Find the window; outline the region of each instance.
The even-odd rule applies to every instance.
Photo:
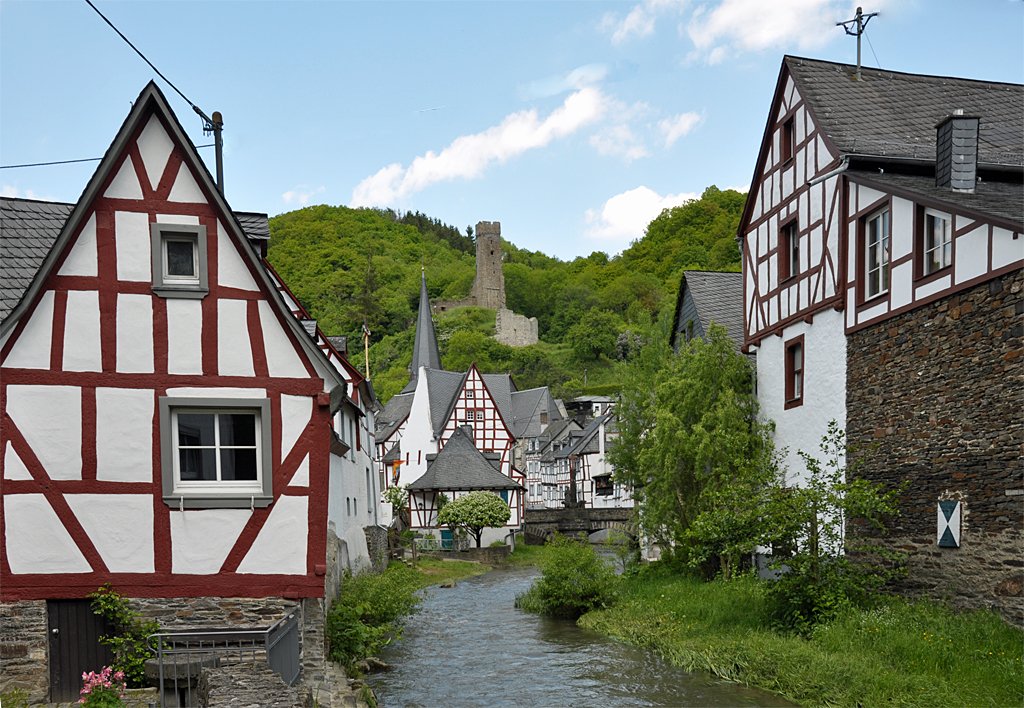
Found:
[[[795,126],[794,119],[792,117],[785,121],[782,128],[780,137],[781,159],[783,163],[787,162],[793,158],[793,152],[795,144]]]
[[[800,270],[799,237],[798,223],[794,220],[780,228],[779,257],[779,280],[783,281],[798,274]]]
[[[271,458],[270,405],[268,399],[224,399],[161,397],[159,401],[161,434],[163,500],[173,508],[266,507],[272,502],[272,474],[268,464]]]
[[[540,421],[541,425],[547,425],[548,423],[548,415],[545,411],[540,414]]]
[[[469,399],[474,399],[475,397],[475,391],[471,390],[467,390],[466,393],[466,397]]]
[[[888,208],[868,217],[865,226],[865,265],[866,295],[868,299],[889,291],[889,256],[890,234],[890,217]]]
[[[786,409],[802,405],[802,401],[804,378],[804,347],[803,334],[786,343],[785,354],[786,378],[785,405]]]
[[[151,227],[153,290],[159,297],[190,298],[204,298],[209,291],[207,261],[207,233],[206,226],[159,223],[153,223]]]
[[[924,255],[924,274],[928,275],[951,265],[951,253],[952,243],[949,217],[926,208],[925,212]]]

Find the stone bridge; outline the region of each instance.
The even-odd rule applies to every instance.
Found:
[[[527,536],[527,541],[544,541],[556,532],[569,537],[586,538],[592,533],[605,529],[618,530],[635,538],[637,534],[632,508],[590,508],[568,509],[526,509],[524,520],[524,532]]]

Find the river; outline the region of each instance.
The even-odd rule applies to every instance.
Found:
[[[688,673],[671,665],[649,650],[619,643],[569,622],[539,617],[513,608],[515,594],[525,591],[540,573],[536,567],[499,569],[459,582],[455,588],[431,588],[418,613],[408,619],[403,641],[383,649],[380,657],[394,668],[391,672],[371,676],[368,681],[385,708],[480,708],[497,707],[622,708],[638,706],[790,706],[794,705],[768,692],[719,681],[713,677]]]

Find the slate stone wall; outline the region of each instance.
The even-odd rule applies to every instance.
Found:
[[[371,525],[364,527],[364,531],[372,572],[380,573],[387,569],[388,559],[388,529],[380,526]]]
[[[886,542],[908,552],[908,577],[896,588],[907,593],[944,597],[958,608],[992,607],[1014,624],[1024,625],[1024,469],[1021,458],[1024,447],[1024,361],[1022,342],[1024,318],[1024,271],[1017,271],[850,334],[847,343],[847,434],[850,442],[861,443],[862,472],[866,478],[895,486],[906,480],[908,485],[900,498],[901,517],[890,522]],[[961,547],[940,549],[937,544],[937,501],[956,500],[963,502]]]
[[[24,600],[10,603],[0,603],[0,693],[16,688],[22,688],[28,692],[30,702],[46,702],[49,688],[49,673],[47,635],[47,612],[45,600]]]
[[[539,330],[538,321],[535,317],[530,318],[515,313],[511,310],[502,308],[497,311],[494,338],[500,343],[515,347],[521,347],[530,346],[538,343],[538,334]]]

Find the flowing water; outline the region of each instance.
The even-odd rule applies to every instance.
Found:
[[[784,700],[767,692],[722,682],[710,676],[689,673],[672,666],[649,650],[619,643],[569,622],[539,617],[513,608],[515,594],[527,590],[539,573],[536,568],[499,569],[459,582],[455,588],[431,588],[418,613],[408,619],[403,641],[384,649],[380,657],[394,669],[367,679],[385,708],[469,708],[510,707],[623,708],[637,706],[793,706]]]

